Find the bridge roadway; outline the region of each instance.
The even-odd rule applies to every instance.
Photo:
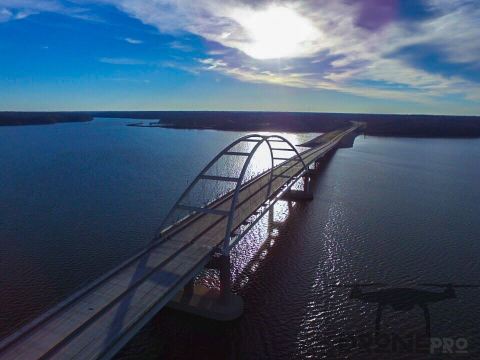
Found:
[[[111,358],[208,263],[217,247],[224,241],[228,218],[222,214],[228,210],[232,200],[232,194],[228,194],[211,206],[216,212],[192,215],[162,232],[162,238],[73,295],[0,342],[0,359],[88,359]],[[265,201],[270,175],[269,170],[244,185],[240,192],[232,228],[235,229],[259,209]],[[305,171],[303,164],[294,156],[275,167],[270,196],[275,196],[293,176],[297,176]],[[343,137],[357,129],[356,125],[333,137],[329,142],[299,153],[305,164],[309,165],[327,153],[339,143]]]

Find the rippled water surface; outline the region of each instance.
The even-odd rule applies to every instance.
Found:
[[[119,358],[273,358],[425,358],[420,353],[368,354],[364,348],[352,347],[352,340],[373,333],[377,306],[349,298],[350,289],[332,286],[336,284],[383,282],[391,287],[416,288],[423,282],[479,283],[480,275],[480,189],[480,141],[467,139],[409,139],[370,137],[357,137],[353,148],[339,150],[322,164],[322,169],[313,184],[314,201],[301,204],[277,203],[273,212],[263,218],[232,254],[235,289],[245,300],[245,315],[231,324],[220,324],[165,309],[119,354]],[[188,183],[220,149],[243,134],[231,132],[173,130],[126,127],[126,120],[97,120],[90,123],[0,128],[0,241],[0,335],[5,335],[132,254],[148,242],[167,211]],[[457,288],[457,297],[429,305],[432,336],[468,339],[468,352],[463,358],[476,358],[480,347],[480,288]],[[405,312],[386,308],[382,315],[382,334],[401,337],[422,336],[425,331],[424,313],[419,307]],[[296,145],[313,136],[289,134],[288,138]],[[214,287],[216,280],[214,274],[208,273],[198,280]],[[265,167],[265,158],[259,155],[257,170]],[[362,291],[376,291],[382,288],[371,287]],[[423,288],[441,293],[442,288]]]

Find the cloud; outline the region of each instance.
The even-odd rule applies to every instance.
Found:
[[[54,11],[58,11],[65,8],[62,3],[56,0],[0,0],[0,8],[13,9],[20,11],[33,11],[37,12]]]
[[[3,22],[9,21],[12,17],[13,16],[12,12],[5,8],[0,8],[0,23]]]
[[[144,42],[141,40],[135,39],[128,37],[124,38],[123,40],[130,44],[136,45],[141,44]]]
[[[449,9],[451,4],[446,4],[445,8],[439,8],[443,10],[442,15],[429,21],[425,22],[421,29],[422,33],[419,40],[441,46],[448,59],[452,62],[467,63],[479,63],[480,59],[480,3],[466,2],[464,6],[459,6],[453,9]]]
[[[216,44],[198,62],[205,71],[216,71],[243,81],[339,91],[365,96],[411,99],[422,101],[450,94],[462,94],[466,96],[477,91],[479,84],[457,76],[444,76],[418,68],[401,58],[392,58],[391,54],[404,47],[416,44],[434,44],[443,51],[446,59],[454,63],[480,63],[480,43],[477,39],[480,22],[480,6],[468,0],[426,0],[410,8],[393,0],[368,0],[360,2],[349,0],[285,1],[268,1],[198,0],[194,2],[183,0],[104,0],[146,24],[155,26],[160,32],[174,34],[191,33],[204,38],[210,44]],[[280,61],[284,70],[278,71]],[[270,57],[278,60],[269,62]]]
[[[4,22],[14,20],[21,20],[33,15],[47,12],[60,14],[83,20],[95,21],[99,21],[99,17],[93,14],[91,14],[87,8],[81,7],[79,5],[82,0],[73,1],[47,0],[0,0],[0,22]]]
[[[146,64],[146,62],[142,60],[129,58],[117,58],[103,57],[99,59],[100,62],[108,64],[119,65],[142,65]]]
[[[190,66],[185,65],[177,62],[171,61],[166,61],[156,64],[157,65],[164,68],[169,68],[179,70],[188,73],[192,75],[197,75],[199,74],[199,70],[197,68]]]
[[[0,21],[7,21],[31,13],[46,11],[83,14],[86,10],[77,9],[79,4],[87,7],[91,4],[109,4],[145,24],[153,26],[161,32],[181,37],[192,34],[203,38],[206,48],[202,57],[195,52],[197,66],[193,66],[193,71],[215,71],[242,81],[338,91],[364,96],[428,102],[450,95],[476,100],[480,91],[478,82],[467,71],[477,71],[480,66],[480,44],[478,40],[480,24],[480,2],[469,0],[419,0],[415,2],[392,0],[196,0],[76,0],[74,4],[50,0],[0,0]],[[399,56],[401,49],[414,49],[420,47],[428,47],[437,51],[443,62],[450,64],[447,74],[409,60],[416,55],[412,50],[411,56]],[[125,58],[102,58],[102,62],[120,65],[138,65],[142,61]],[[184,42],[174,41],[168,45],[173,49],[189,52],[193,50]],[[455,72],[455,64],[462,64],[463,73]],[[125,38],[130,44],[138,44],[140,40]]]
[[[37,14],[41,11],[44,11],[45,7],[41,6],[34,6],[30,8],[23,9],[11,7],[6,7],[2,8],[1,5],[9,5],[14,2],[10,1],[4,1],[0,0],[0,23],[9,21],[14,20],[19,20],[24,19],[31,15]],[[45,8],[49,8],[48,6]]]
[[[179,41],[173,41],[169,43],[168,46],[172,49],[178,50],[184,52],[191,52],[194,50],[192,46],[189,45]]]
[[[198,62],[204,65],[206,70],[214,70],[220,68],[225,68],[229,65],[224,61],[219,59],[208,58],[204,58],[206,59],[198,59]]]

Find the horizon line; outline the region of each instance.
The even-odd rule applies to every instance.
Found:
[[[114,112],[120,113],[125,112],[151,113],[158,112],[187,112],[191,113],[200,112],[223,113],[262,113],[307,114],[335,114],[358,115],[374,115],[397,116],[433,116],[456,117],[480,117],[480,113],[475,115],[459,114],[424,113],[390,113],[374,112],[370,113],[364,112],[346,112],[312,111],[286,111],[264,110],[180,110],[175,110],[0,110],[0,114],[9,113],[22,113],[26,114],[31,113],[89,113]]]

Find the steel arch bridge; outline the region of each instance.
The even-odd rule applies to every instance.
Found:
[[[240,298],[231,291],[230,261],[229,250],[262,216],[284,194],[294,197],[290,189],[301,177],[309,178],[308,166],[337,148],[360,127],[361,123],[353,123],[351,127],[331,132],[312,144],[309,149],[300,153],[285,139],[280,136],[251,135],[239,139],[222,150],[201,172],[176,203],[169,214],[179,211],[186,211],[188,215],[170,224],[166,218],[163,225],[169,225],[157,233],[153,242],[113,269],[98,278],[4,339],[0,341],[0,359],[7,359],[110,359],[164,307],[175,302],[181,310],[219,320],[233,320],[242,314],[243,306]],[[186,202],[189,192],[196,188],[200,180],[232,183],[232,190],[199,206]],[[194,279],[207,266],[217,267],[220,283],[220,290],[212,296],[194,287]],[[247,167],[261,144],[268,144],[272,168],[251,179],[246,179]],[[238,176],[213,175],[208,171],[223,157],[233,157],[244,159]],[[253,149],[239,152],[235,145],[253,143]],[[288,158],[285,153],[294,155]]]
[[[274,202],[270,201],[272,196],[272,184],[278,178],[284,178],[288,180],[282,188],[288,189],[302,176],[308,171],[308,167],[301,155],[292,143],[284,137],[279,135],[269,135],[251,134],[238,139],[224,148],[205,166],[177,200],[164,219],[153,241],[160,241],[164,236],[165,231],[187,219],[191,219],[192,215],[211,214],[228,219],[223,244],[221,250],[222,254],[227,254],[230,250],[258,221]],[[265,204],[257,214],[256,219],[247,226],[234,233],[240,226],[235,227],[233,220],[238,207],[240,190],[248,184],[263,176],[269,177],[266,185]],[[201,180],[212,182],[225,182],[233,184],[233,189],[223,196],[211,199],[201,207],[190,203],[188,196],[198,188]],[[246,172],[258,150],[264,143],[268,146],[270,157],[270,169],[246,182]],[[242,165],[238,176],[234,177],[226,175],[212,175],[208,172],[225,157],[233,157],[239,159]],[[276,174],[275,170],[282,166],[286,161],[291,162],[301,170],[299,175],[291,176],[286,175],[282,172]],[[225,209],[219,210],[214,207],[221,201],[227,201],[231,204]],[[237,151],[236,147],[242,144],[251,144],[255,145],[246,151]],[[179,220],[172,219],[174,214],[181,211],[188,213]],[[290,153],[294,156],[285,156]],[[277,194],[279,189],[274,189]]]

